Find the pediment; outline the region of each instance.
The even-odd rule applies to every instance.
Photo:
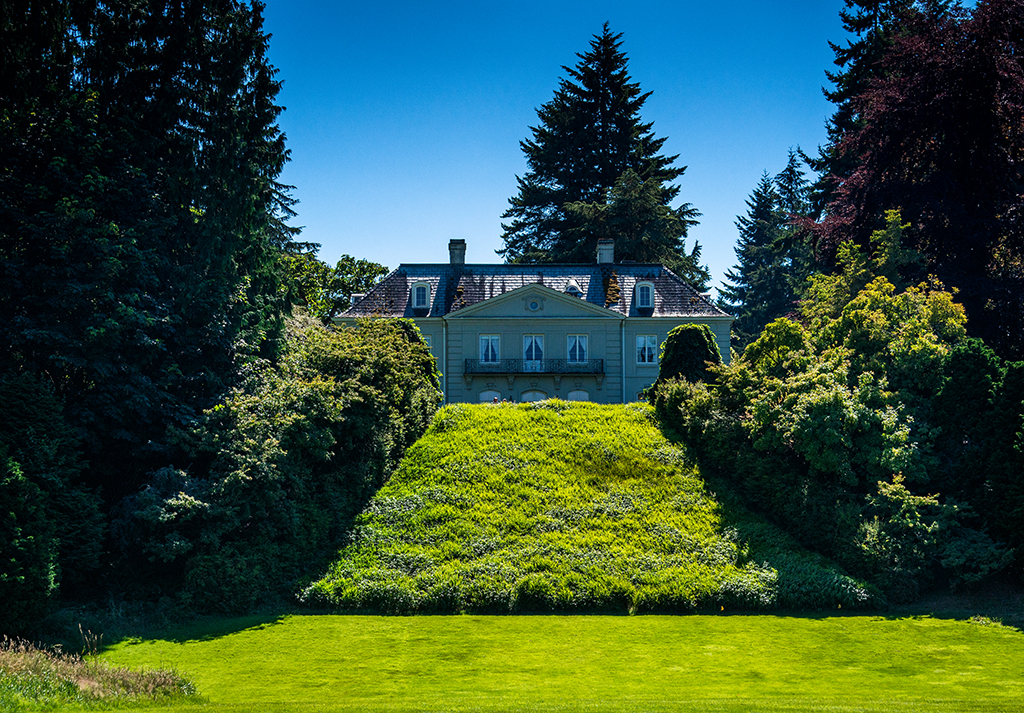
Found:
[[[470,318],[535,319],[558,318],[589,318],[622,319],[620,314],[592,304],[579,297],[568,295],[538,283],[521,287],[448,314],[447,319]]]

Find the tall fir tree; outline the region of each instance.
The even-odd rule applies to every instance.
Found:
[[[916,0],[844,0],[845,7],[839,12],[843,28],[852,37],[844,44],[829,42],[837,70],[824,72],[833,88],[823,90],[825,97],[837,107],[826,124],[828,139],[811,165],[820,176],[814,187],[812,198],[816,212],[820,213],[833,197],[837,180],[848,175],[853,169],[856,160],[838,149],[843,138],[862,124],[862,117],[852,101],[867,89],[873,79],[885,76],[881,60],[897,34],[902,31],[903,22],[914,6]]]
[[[517,178],[519,190],[502,217],[504,247],[497,252],[510,262],[592,262],[600,228],[587,222],[593,211],[566,209],[569,204],[607,204],[615,188],[630,170],[641,182],[648,197],[653,190],[657,205],[668,209],[680,190],[671,183],[683,175],[685,168],[673,166],[678,157],[659,154],[666,139],[654,137],[651,123],[643,123],[639,114],[650,92],[644,93],[627,72],[627,57],[621,49],[621,33],[612,33],[605,23],[600,35],[595,35],[586,54],[576,54],[580,61],[574,68],[562,67],[569,77],[561,80],[553,99],[537,110],[539,124],[531,128],[532,138],[520,142],[528,164],[528,173]],[[672,210],[679,218],[683,238],[697,214],[688,203]],[[617,249],[617,256],[637,260],[627,251]]]
[[[146,470],[159,460],[166,427],[185,424],[233,384],[242,361],[273,354],[283,306],[279,252],[293,235],[286,223],[292,200],[277,179],[288,155],[277,123],[279,83],[268,61],[261,3],[230,0],[196,3],[184,0],[141,5],[123,0],[50,0],[41,4],[0,0],[4,92],[0,99],[0,253],[5,273],[0,285],[0,372],[35,375],[52,389],[82,445],[88,483],[102,486],[108,500],[135,489]]]
[[[737,217],[736,225],[739,235],[735,252],[739,263],[725,273],[725,284],[720,291],[719,306],[738,317],[733,326],[733,340],[736,347],[743,348],[757,337],[766,324],[794,309],[793,300],[782,252],[779,248],[779,242],[786,227],[787,218],[780,208],[780,197],[775,181],[765,172],[746,203],[748,207],[746,215]]]
[[[804,173],[803,166],[810,165],[810,159],[798,148],[789,150],[786,167],[773,179],[779,196],[778,208],[784,217],[784,223],[776,240],[776,248],[782,256],[788,286],[794,302],[802,296],[807,280],[816,268],[811,236],[806,223],[815,216],[812,201],[812,185]]]
[[[662,185],[655,179],[642,180],[632,169],[627,169],[609,192],[604,202],[570,203],[565,206],[566,215],[577,221],[577,226],[571,230],[580,244],[596,245],[596,241],[603,238],[615,239],[615,251],[618,256],[640,262],[661,263],[699,290],[704,292],[710,279],[708,268],[700,264],[700,244],[695,244],[691,252],[686,252],[685,237],[688,227],[696,223],[696,211],[688,206],[674,209],[662,203]]]

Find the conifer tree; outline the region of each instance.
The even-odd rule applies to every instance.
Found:
[[[837,179],[847,175],[852,171],[855,159],[838,150],[842,139],[862,123],[860,113],[855,107],[853,100],[868,88],[873,78],[885,76],[881,61],[895,34],[901,32],[902,20],[915,4],[913,0],[844,0],[846,7],[839,12],[844,30],[852,36],[844,45],[829,41],[837,70],[824,72],[833,88],[823,90],[825,97],[837,107],[826,125],[828,140],[811,166],[821,175],[814,188],[813,198],[816,212],[820,212],[833,196]]]
[[[798,299],[803,293],[807,280],[816,268],[811,237],[805,223],[813,217],[812,187],[805,175],[802,166],[810,163],[808,157],[798,148],[789,150],[786,167],[774,179],[779,199],[778,208],[784,218],[784,224],[780,227],[775,249],[781,253],[792,302]]]
[[[885,77],[874,80],[851,104],[864,121],[840,141],[839,151],[854,162],[851,173],[841,176],[823,221],[814,227],[817,254],[831,261],[843,243],[850,240],[866,251],[871,251],[870,236],[884,226],[887,211],[898,208],[909,227],[906,232],[907,246],[923,255],[925,274],[935,274],[947,287],[956,288],[970,318],[970,329],[1003,356],[1024,356],[1024,280],[1021,269],[1024,240],[1024,192],[1024,173],[1019,157],[1024,149],[1024,63],[1021,59],[1024,34],[1024,0],[990,0],[967,12],[936,1],[905,21],[904,33],[894,38],[882,61]]]
[[[288,155],[277,123],[279,83],[268,61],[261,3],[232,0],[140,4],[114,0],[52,0],[40,4],[0,0],[0,60],[5,90],[0,96],[0,258],[5,270],[0,289],[0,373],[33,374],[52,387],[83,447],[89,484],[102,486],[110,501],[130,490],[159,453],[168,425],[184,425],[233,384],[244,360],[274,355],[283,302],[278,254],[293,234],[285,223],[292,201],[277,180]]]
[[[504,247],[497,252],[510,262],[592,262],[598,231],[587,225],[587,212],[566,210],[568,204],[604,204],[624,174],[631,170],[648,189],[656,191],[657,205],[668,208],[680,189],[670,184],[686,170],[673,165],[678,157],[659,154],[666,139],[655,137],[651,123],[643,123],[639,113],[650,94],[642,92],[639,84],[632,81],[627,70],[627,57],[621,49],[621,33],[612,33],[606,23],[575,67],[562,67],[568,78],[562,79],[553,99],[537,110],[539,123],[531,129],[532,137],[519,143],[529,163],[526,175],[517,178],[519,190],[502,217]],[[687,203],[675,210],[682,218],[682,237],[697,214]],[[617,249],[617,256],[630,257]]]
[[[754,340],[766,324],[793,309],[793,300],[779,242],[786,224],[786,217],[780,209],[780,198],[775,182],[766,172],[746,202],[748,210],[746,215],[738,217],[736,223],[739,235],[735,252],[739,263],[725,274],[726,283],[720,291],[719,303],[723,309],[738,316],[732,327],[736,345],[742,347]]]
[[[684,237],[689,226],[695,224],[696,211],[687,206],[677,209],[664,205],[661,200],[662,190],[660,182],[652,178],[644,181],[631,169],[627,169],[609,192],[605,202],[571,203],[565,206],[566,214],[579,222],[572,230],[580,245],[595,246],[598,239],[611,238],[615,240],[615,250],[618,257],[640,262],[661,263],[700,291],[706,290],[711,275],[706,266],[700,265],[700,244],[695,244],[691,252],[687,254]]]

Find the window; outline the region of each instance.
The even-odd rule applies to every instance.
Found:
[[[523,341],[524,349],[525,371],[540,371],[542,367],[543,353],[543,335],[524,335]]]
[[[422,337],[428,349],[432,349],[432,339],[431,335],[422,335]]]
[[[500,347],[500,335],[480,335],[480,361],[484,362],[495,363],[499,361]]]
[[[567,353],[569,362],[585,362],[587,359],[587,335],[568,335],[567,340]]]
[[[430,302],[430,289],[428,284],[424,283],[418,283],[413,286],[413,309],[428,309]]]
[[[656,364],[656,352],[658,344],[656,335],[637,335],[636,339],[637,353],[637,364]]]
[[[636,307],[640,309],[653,307],[653,285],[650,283],[643,282],[645,283],[638,283],[636,287]]]

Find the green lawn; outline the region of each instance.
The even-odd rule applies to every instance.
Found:
[[[173,667],[191,679],[208,703],[174,707],[173,710],[308,711],[1024,711],[1024,634],[1015,628],[925,617],[889,618],[862,615],[812,618],[773,616],[487,616],[381,617],[308,615],[261,621],[250,619],[228,621],[178,636],[136,643],[122,642],[102,655],[109,662],[139,667]]]

